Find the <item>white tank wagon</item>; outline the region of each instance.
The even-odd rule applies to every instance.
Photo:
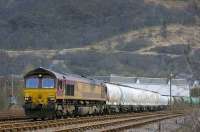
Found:
[[[152,110],[160,110],[165,108],[168,104],[168,98],[163,96],[156,92],[149,91],[128,86],[116,84],[109,83],[105,83],[107,90],[107,99],[106,103],[108,107],[111,107],[108,109],[112,109],[112,110],[117,112],[118,111],[136,111],[141,110],[139,111]]]
[[[169,105],[170,101],[170,97],[169,96],[165,96],[161,95],[160,104],[165,106]]]

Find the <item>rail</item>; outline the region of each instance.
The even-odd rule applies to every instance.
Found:
[[[118,125],[121,124],[127,125],[129,122],[137,123],[137,121],[141,121],[140,122],[148,120],[149,121],[165,119],[166,118],[170,118],[183,115],[183,112],[171,112],[167,111],[165,112],[154,112],[134,113],[119,114],[111,115],[93,116],[87,117],[83,117],[69,118],[53,120],[41,121],[37,121],[23,120],[14,122],[0,123],[0,131],[20,131],[41,130],[48,130],[46,129],[53,131],[67,131],[88,130],[103,130],[107,131],[109,127],[113,129],[114,132],[114,128],[113,128],[109,126],[114,126],[116,123],[118,127],[123,125]],[[124,127],[125,129],[125,126],[121,127],[123,128]],[[104,129],[101,128],[104,127]],[[158,118],[159,115],[159,119]]]

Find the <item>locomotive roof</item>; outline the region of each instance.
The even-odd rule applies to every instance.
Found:
[[[61,80],[65,79],[73,81],[78,81],[86,83],[95,84],[101,84],[101,81],[92,79],[88,79],[88,78],[73,74],[65,73],[66,74],[56,72],[52,70],[46,68],[40,67],[35,69],[34,69],[29,72],[23,76],[25,77],[23,78],[27,78],[27,77],[41,73],[45,73],[58,79]]]

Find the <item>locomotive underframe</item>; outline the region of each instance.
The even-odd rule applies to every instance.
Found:
[[[42,119],[47,118],[51,119],[52,118],[61,118],[64,116],[75,116],[98,114],[103,114],[105,109],[105,101],[99,101],[81,100],[64,100],[58,99],[60,100],[56,100],[56,102],[52,102],[48,103],[48,105],[41,104],[35,105],[31,103],[33,102],[26,102],[24,106],[26,115],[33,119],[40,118]]]

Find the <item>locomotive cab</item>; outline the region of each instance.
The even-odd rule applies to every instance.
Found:
[[[25,79],[25,101],[30,101],[34,104],[39,104],[44,105],[48,104],[49,101],[51,101],[55,100],[55,79],[49,76],[40,74],[37,76],[38,75],[31,76]]]

